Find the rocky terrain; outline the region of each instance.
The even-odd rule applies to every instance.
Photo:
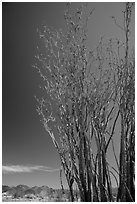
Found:
[[[41,201],[46,201],[46,202],[50,201],[54,202],[58,202],[63,201],[61,202],[69,201],[70,197],[69,192],[68,190],[64,190],[64,192],[60,189],[53,189],[46,186],[42,186],[40,187],[36,186],[32,187],[31,188],[25,185],[19,185],[10,187],[6,185],[3,185],[2,188],[2,200],[3,202],[18,201],[26,202],[31,201],[37,202],[38,201],[43,202]]]

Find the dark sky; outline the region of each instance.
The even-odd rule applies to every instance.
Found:
[[[39,76],[32,66],[34,62],[34,56],[36,53],[36,48],[38,41],[36,30],[43,22],[47,25],[54,27],[57,29],[64,27],[64,22],[63,15],[65,7],[65,3],[53,3],[3,3],[2,6],[2,84],[2,109],[3,113],[2,120],[2,149],[3,179],[3,184],[14,185],[20,184],[20,183],[32,186],[35,185],[47,185],[53,187],[60,187],[59,178],[59,173],[58,169],[60,166],[59,158],[49,136],[40,123],[36,110],[36,102],[34,97],[38,92]],[[110,37],[115,36],[122,38],[123,34],[114,24],[110,16],[115,15],[121,23],[121,12],[124,7],[124,3],[89,3],[90,8],[94,7],[95,11],[93,17],[89,23],[89,44],[91,47],[95,47],[101,36],[105,35]]]

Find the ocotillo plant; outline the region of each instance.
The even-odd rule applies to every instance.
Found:
[[[117,121],[119,120],[121,124],[121,146],[119,164],[114,150],[114,156],[116,160],[119,172],[119,188],[117,201],[121,201],[129,198],[134,201],[133,191],[134,189],[133,181],[134,175],[134,61],[129,61],[128,50],[128,35],[126,35],[126,43],[124,63],[120,58],[119,51],[119,42],[117,39],[117,47],[114,46],[114,40],[110,39],[108,43],[101,40],[95,52],[91,51],[86,44],[87,40],[87,28],[89,18],[93,11],[86,15],[86,5],[82,5],[72,16],[70,4],[67,4],[67,9],[65,13],[66,27],[66,33],[50,29],[44,25],[38,31],[41,43],[38,49],[37,57],[37,62],[35,66],[43,80],[42,92],[43,97],[39,99],[37,97],[38,105],[37,110],[42,119],[43,125],[48,132],[60,156],[61,164],[65,174],[69,188],[71,197],[71,201],[75,201],[75,198],[73,189],[74,183],[77,185],[81,201],[113,201],[111,176],[113,175],[117,182],[117,177],[111,172],[107,157],[108,148],[114,136]],[[93,137],[96,143],[96,150],[94,153],[92,147]],[[128,30],[130,28],[127,19],[124,27]],[[126,7],[125,16],[130,9]],[[130,14],[127,14],[128,19],[130,19]],[[128,195],[128,198],[124,197]]]
[[[120,148],[119,169],[119,187],[118,192],[117,201],[135,201],[135,188],[134,181],[135,171],[134,173],[135,167],[134,168],[135,158],[135,103],[134,105],[135,97],[135,63],[134,56],[130,54],[129,48],[130,30],[130,26],[132,10],[134,5],[133,3],[126,3],[126,8],[124,12],[124,25],[123,29],[125,34],[125,52],[123,62],[119,68],[120,75],[118,75],[118,79],[119,83],[118,87],[119,91],[119,100],[118,100],[121,119],[121,144]]]

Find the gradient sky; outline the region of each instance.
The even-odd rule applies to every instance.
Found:
[[[37,186],[46,185],[55,188],[60,187],[59,176],[60,161],[53,144],[47,132],[46,133],[40,122],[36,110],[36,102],[34,97],[39,91],[39,76],[32,66],[34,62],[34,56],[36,53],[36,48],[38,41],[36,29],[44,22],[46,25],[51,26],[57,29],[64,27],[64,22],[63,15],[65,8],[65,3],[53,3],[2,3],[2,67],[2,108],[3,112],[2,123],[2,156],[3,172],[2,183],[5,184],[12,185],[25,184],[30,186],[39,185]],[[105,36],[123,38],[123,34],[121,30],[115,26],[110,16],[116,16],[120,23],[122,20],[122,16],[121,12],[124,7],[124,3],[89,3],[90,8],[95,8],[94,13],[89,23],[89,45],[94,49],[101,36]],[[134,45],[134,31],[131,43]],[[73,3],[76,8],[78,3]],[[117,139],[115,143],[119,143]],[[117,145],[117,153],[119,147]]]

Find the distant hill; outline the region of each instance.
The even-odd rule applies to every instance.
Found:
[[[2,193],[6,192],[11,189],[10,188],[10,187],[6,185],[3,185],[2,188]]]
[[[8,195],[12,195],[15,198],[24,197],[26,195],[30,195],[28,194],[35,195],[42,197],[46,197],[44,196],[51,197],[61,197],[62,195],[62,190],[60,189],[61,190],[57,190],[47,187],[49,186],[43,186],[39,187],[37,186],[31,187],[31,188],[25,185],[19,185],[11,187],[7,186],[8,185],[3,185],[2,188],[2,192],[7,192]],[[68,191],[66,191],[66,195],[68,198]]]
[[[13,187],[9,190],[14,189],[14,190],[13,194],[12,192],[9,193],[12,193],[12,196],[17,197],[15,198],[22,197],[25,195],[25,191],[29,189],[30,188],[26,185],[18,185],[15,187]]]
[[[30,188],[24,191],[24,193],[25,195],[30,194],[34,194],[35,195],[39,193],[35,192],[36,191],[31,188]]]

